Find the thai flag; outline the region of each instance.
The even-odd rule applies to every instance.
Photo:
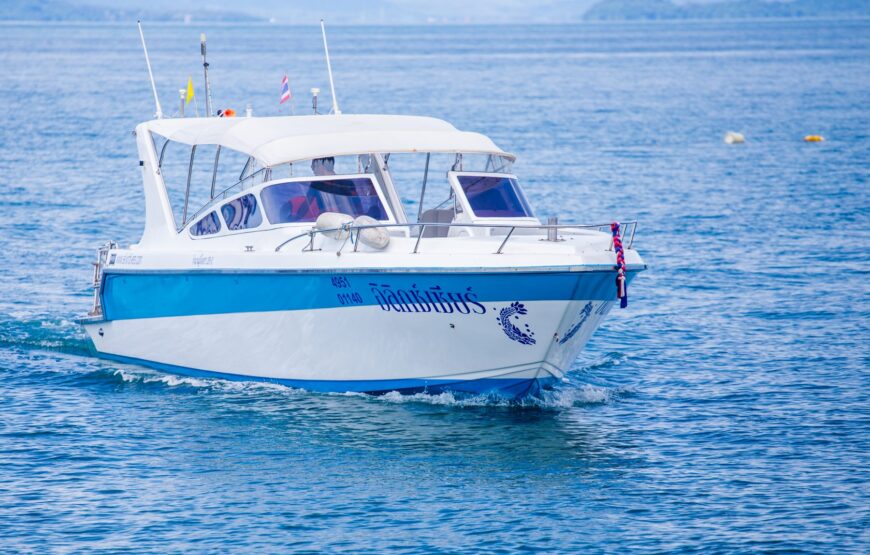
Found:
[[[289,76],[285,75],[284,76],[281,83],[281,95],[279,104],[282,104],[287,101],[291,99],[291,94],[288,77]]]

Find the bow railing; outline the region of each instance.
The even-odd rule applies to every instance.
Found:
[[[350,222],[338,227],[324,229],[312,228],[284,241],[275,248],[275,252],[279,252],[288,244],[303,238],[308,238],[308,242],[302,250],[307,251],[314,251],[314,240],[317,235],[329,233],[339,233],[345,237],[336,254],[340,255],[348,241],[352,242],[354,253],[358,250],[360,230],[379,228],[383,229],[402,228],[407,229],[418,228],[412,254],[419,253],[421,241],[427,228],[465,228],[488,229],[504,229],[508,230],[494,254],[502,254],[505,246],[514,234],[517,229],[546,231],[555,230],[556,241],[562,241],[558,237],[558,230],[592,230],[610,233],[611,223],[601,224],[484,224],[458,223],[412,223],[370,224],[360,225]],[[638,221],[620,222],[620,236],[626,249],[632,248]],[[609,250],[613,250],[613,243],[611,238]],[[409,237],[415,236],[409,233]]]

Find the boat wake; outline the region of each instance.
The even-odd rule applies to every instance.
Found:
[[[261,396],[266,394],[299,397],[352,397],[373,403],[400,404],[416,404],[452,407],[510,407],[540,409],[561,409],[611,403],[630,393],[629,389],[596,383],[595,375],[597,371],[621,364],[627,357],[621,353],[606,353],[601,357],[571,371],[567,379],[550,390],[540,391],[537,395],[518,400],[504,397],[497,394],[466,394],[454,392],[405,394],[390,392],[383,395],[372,395],[361,393],[316,393],[268,382],[238,381],[180,376],[133,365],[125,365],[90,358],[97,367],[91,366],[83,375],[87,380],[116,380],[125,384],[177,388],[192,388],[200,391]],[[69,319],[49,318],[34,319],[32,314],[21,319],[15,318],[0,322],[0,347],[33,351],[46,351],[84,357],[90,357],[88,341],[77,323]]]
[[[466,394],[453,392],[404,394],[395,391],[380,395],[351,392],[343,393],[320,393],[290,387],[280,384],[265,382],[223,380],[219,378],[200,378],[181,376],[133,366],[128,366],[108,371],[102,370],[95,371],[127,384],[160,385],[171,388],[191,388],[216,392],[257,396],[270,395],[313,398],[322,397],[331,398],[342,397],[359,399],[367,402],[397,405],[412,404],[452,407],[502,407],[544,409],[562,409],[611,403],[633,393],[630,388],[614,387],[583,382],[566,381],[549,390],[542,391],[537,395],[518,400],[495,394]],[[579,369],[575,374],[582,374],[584,369]],[[599,361],[598,366],[606,363]]]
[[[510,407],[544,409],[562,409],[580,406],[608,403],[619,397],[617,390],[585,383],[580,385],[563,384],[551,390],[545,390],[536,395],[517,400],[506,398],[497,394],[467,395],[445,392],[438,394],[419,393],[412,395],[404,395],[397,392],[391,392],[381,396],[365,396],[375,401],[398,404],[413,403],[461,407]],[[351,395],[365,395],[363,394],[347,394]]]
[[[4,318],[0,323],[0,348],[18,348],[26,350],[40,350],[58,352],[76,355],[86,355],[90,353],[89,342],[79,324],[72,320],[63,318],[40,317],[32,314],[10,314],[11,318]]]

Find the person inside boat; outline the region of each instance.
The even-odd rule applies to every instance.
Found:
[[[336,175],[334,168],[335,164],[335,160],[334,157],[326,157],[324,158],[312,159],[311,166],[312,171],[315,176],[331,176]]]

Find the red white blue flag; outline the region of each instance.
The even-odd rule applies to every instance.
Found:
[[[287,75],[284,75],[281,84],[281,95],[279,104],[282,104],[287,101],[292,97],[291,92]]]

